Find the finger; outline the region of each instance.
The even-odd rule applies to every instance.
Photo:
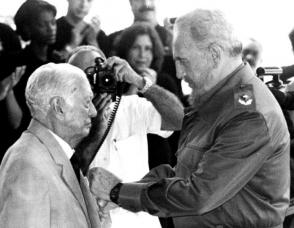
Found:
[[[17,67],[15,73],[14,77],[15,79],[16,84],[21,78],[24,74],[25,72],[26,66],[19,66],[21,67]]]
[[[107,98],[107,93],[97,93],[95,97],[93,99],[93,101],[92,101],[96,109],[99,110],[97,109],[103,101],[103,98],[104,100],[106,96]]]
[[[105,67],[109,68],[107,69],[112,69],[115,65],[119,65],[123,63],[124,62],[126,61],[116,56],[111,56],[113,57],[108,57],[110,58],[106,59],[102,66]]]
[[[93,103],[97,111],[101,110],[103,108],[100,108],[105,106],[105,102],[106,102],[111,99],[108,98],[112,96],[106,93],[102,93],[104,94],[97,94],[99,95],[95,97],[93,101]]]
[[[107,201],[106,201],[102,199],[97,199],[97,204],[98,204],[100,208],[104,208],[107,204]]]
[[[97,106],[97,111],[99,112],[103,111],[110,106],[110,105],[112,101],[112,97],[109,93],[105,99],[104,98],[98,107]]]

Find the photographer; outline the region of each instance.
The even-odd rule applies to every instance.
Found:
[[[147,133],[152,133],[164,136],[169,136],[172,132],[164,130],[180,130],[183,117],[183,108],[177,97],[168,91],[152,83],[147,78],[143,78],[134,71],[126,61],[117,57],[112,57],[104,61],[103,67],[114,72],[116,80],[130,83],[141,91],[145,96],[140,98],[137,94],[129,95],[124,94],[121,99],[113,124],[106,138],[93,161],[90,167],[103,167],[117,174],[123,181],[133,181],[139,178],[142,178],[145,173],[149,171],[148,162],[148,154]],[[160,227],[159,219],[144,212],[140,213],[135,213],[129,212],[121,208],[117,208],[111,211],[112,227]],[[95,60],[98,56],[104,58],[104,54],[99,49],[89,46],[81,46],[74,51],[68,62],[73,65],[78,67],[84,71],[90,67],[95,65]],[[147,71],[145,77],[150,77]],[[88,160],[84,156],[81,160]],[[97,150],[92,152],[96,154]]]

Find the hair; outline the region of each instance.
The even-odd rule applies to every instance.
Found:
[[[42,0],[26,0],[20,7],[17,11],[14,17],[14,21],[16,26],[16,31],[21,37],[24,41],[26,41],[30,40],[30,34],[28,34],[27,27],[32,25],[38,18],[41,13],[45,11],[52,12],[55,17],[57,12],[57,11],[54,5]]]
[[[242,43],[236,38],[232,27],[226,20],[224,16],[221,12],[217,10],[213,10],[197,9],[188,14],[178,18],[176,21],[176,26],[180,28],[181,30],[184,29],[190,34],[190,38],[194,41],[196,46],[201,49],[208,49],[212,45],[216,45],[229,54],[229,56],[234,57],[240,55],[242,51]]]
[[[114,54],[126,60],[127,60],[128,54],[131,48],[138,36],[143,35],[148,35],[150,38],[153,46],[152,51],[153,49],[153,60],[152,60],[150,68],[151,68],[156,71],[160,71],[162,66],[164,55],[164,50],[163,45],[156,31],[149,23],[145,22],[136,22],[131,26],[124,30],[116,41],[114,45]]]
[[[73,49],[69,56],[68,57],[67,62],[69,62],[72,57],[77,54],[84,52],[95,52],[99,54],[103,59],[106,59],[106,57],[102,50],[94,46],[90,45],[83,45],[79,46]]]
[[[26,100],[31,112],[32,117],[35,117],[39,119],[45,117],[45,116],[49,109],[49,105],[50,101],[53,97],[60,96],[66,98],[73,94],[76,88],[78,78],[86,77],[82,70],[69,64],[65,63],[56,64],[52,63],[48,63],[37,68],[31,75],[28,80],[25,92]]]

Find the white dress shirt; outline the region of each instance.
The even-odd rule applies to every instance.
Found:
[[[74,149],[71,148],[69,144],[60,137],[50,130],[49,131],[55,138],[58,142],[61,147],[66,155],[68,159],[70,159],[74,153]]]
[[[151,103],[144,98],[141,98],[136,95],[129,96],[123,96],[111,129],[90,167],[101,167],[105,168],[121,178],[123,182],[139,181],[149,170],[148,161],[148,150],[147,133],[151,133],[166,137],[170,136],[173,132],[169,131],[161,131],[161,116]],[[111,211],[112,228],[128,227],[129,228],[157,228],[161,227],[158,217],[152,216],[145,212],[133,213],[121,208]]]

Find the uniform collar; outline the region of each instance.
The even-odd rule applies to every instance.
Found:
[[[200,110],[203,105],[207,104],[208,101],[212,99],[212,97],[222,89],[225,84],[233,78],[231,77],[233,77],[248,64],[242,62],[238,67],[229,74],[214,87],[209,91],[206,93],[196,102],[190,107],[185,110],[185,112],[187,115],[191,115],[199,110]]]

